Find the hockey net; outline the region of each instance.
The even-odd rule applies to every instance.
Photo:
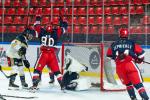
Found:
[[[121,91],[125,90],[125,86],[121,84],[120,80],[119,79],[116,74],[115,69],[115,65],[111,60],[106,57],[106,51],[110,43],[97,43],[99,44],[91,43],[64,43],[62,46],[62,66],[64,66],[64,62],[65,58],[68,54],[74,58],[82,64],[85,64],[83,65],[88,66],[88,71],[86,72],[82,72],[79,74],[83,77],[88,77],[91,83],[91,86],[94,87],[100,87],[100,90],[105,91]]]

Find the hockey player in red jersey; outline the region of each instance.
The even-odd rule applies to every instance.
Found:
[[[145,52],[141,47],[141,46],[129,39],[128,38],[128,30],[124,28],[125,29],[121,28],[123,29],[120,29],[119,36],[121,38],[111,44],[107,51],[107,57],[108,57],[114,60],[116,64],[116,71],[120,79],[125,86],[126,84],[127,91],[131,99],[132,100],[137,100],[134,89],[135,88],[138,92],[142,99],[143,100],[148,100],[149,98],[146,92],[142,82],[143,81],[141,75],[141,74],[136,64],[137,63],[139,64],[143,62],[144,58]]]
[[[37,61],[34,71],[33,80],[32,79],[33,83],[33,86],[29,89],[34,90],[36,90],[39,82],[40,80],[40,76],[44,67],[45,67],[46,64],[48,68],[49,67],[56,77],[58,81],[58,82],[60,85],[61,86],[62,75],[61,74],[58,63],[55,52],[57,49],[56,47],[57,43],[59,40],[62,34],[64,34],[66,29],[67,29],[68,24],[66,23],[68,22],[63,21],[63,20],[60,16],[60,22],[58,27],[53,27],[53,25],[51,24],[46,27],[47,28],[42,28],[40,24],[41,20],[41,16],[37,16],[36,19],[36,23],[35,21],[34,27],[36,34],[36,36],[40,39],[41,45],[40,49],[41,53]]]

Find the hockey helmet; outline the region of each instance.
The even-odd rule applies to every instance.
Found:
[[[121,28],[119,31],[119,37],[122,38],[128,38],[128,29],[124,28]]]
[[[32,28],[28,27],[24,30],[23,35],[25,35],[29,41],[30,40],[32,39],[32,38],[35,34],[35,32]]]
[[[51,33],[53,28],[52,25],[48,25],[46,28],[46,31],[49,33]]]

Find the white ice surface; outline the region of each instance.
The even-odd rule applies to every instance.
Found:
[[[130,100],[126,91],[120,92],[103,92],[101,91],[97,88],[93,88],[86,91],[66,91],[66,93],[63,93],[60,89],[60,88],[57,84],[56,82],[54,86],[50,86],[48,82],[49,82],[49,78],[47,73],[44,73],[42,76],[42,81],[40,86],[40,90],[35,93],[32,93],[26,90],[22,90],[22,89],[18,91],[14,90],[8,90],[8,84],[9,80],[5,78],[5,77],[1,72],[0,75],[0,94],[4,95],[21,96],[34,96],[39,98],[33,99],[29,99],[32,100]],[[150,83],[144,83],[144,85],[146,89],[149,96],[150,98]],[[30,87],[32,83],[31,81],[31,78],[29,73],[26,73],[26,79]],[[4,97],[8,100],[28,100],[26,99],[16,98]],[[15,82],[16,84],[20,85],[20,81],[18,75],[17,78]],[[136,93],[139,100],[141,100],[137,93]],[[8,75],[9,75],[9,72],[4,72]]]

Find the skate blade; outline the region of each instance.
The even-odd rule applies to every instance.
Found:
[[[16,87],[8,87],[8,90],[19,90],[19,86],[18,88]]]

